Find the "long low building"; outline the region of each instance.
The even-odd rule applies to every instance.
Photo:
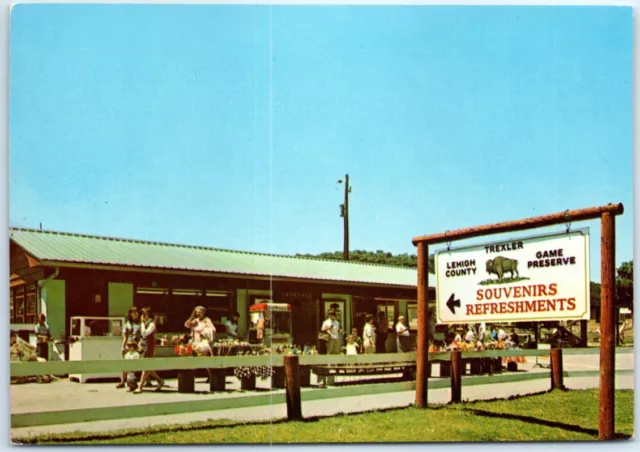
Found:
[[[235,251],[196,246],[191,246],[29,229],[10,228],[10,316],[12,327],[17,329],[34,324],[39,313],[46,313],[53,337],[58,338],[70,335],[70,317],[124,317],[131,306],[150,307],[157,314],[160,333],[185,333],[184,322],[196,305],[205,306],[214,323],[221,324],[233,310],[240,312],[239,334],[247,334],[249,305],[267,300],[291,304],[294,343],[314,345],[326,311],[332,306],[337,309],[346,332],[355,326],[361,335],[365,314],[385,311],[394,322],[400,314],[407,316],[411,327],[417,328],[417,273],[415,269],[387,266]],[[430,300],[435,293],[431,288]]]

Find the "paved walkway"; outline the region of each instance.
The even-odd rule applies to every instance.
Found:
[[[113,383],[91,383],[81,384],[62,380],[47,384],[11,385],[11,413],[13,414],[76,408],[90,408],[161,403],[176,401],[203,400],[204,397],[217,399],[242,395],[263,395],[267,393],[280,394],[285,390],[269,390],[270,381],[258,382],[258,391],[245,392],[240,390],[238,379],[228,377],[227,392],[208,394],[208,386],[199,379],[196,385],[197,394],[179,394],[175,380],[169,380],[169,388],[160,393],[148,392],[133,394],[115,389]],[[327,399],[303,402],[303,413],[304,417],[323,416],[368,411],[378,409],[408,406],[414,402],[415,393],[411,391],[353,397],[330,398],[332,388],[322,389],[313,387],[302,389],[306,391],[325,391]],[[136,427],[184,424],[199,421],[227,419],[242,422],[286,418],[286,404],[265,406],[149,417],[136,419]],[[463,386],[462,396],[464,400],[482,400],[528,394],[549,390],[549,379],[544,378],[525,382],[470,386]],[[102,432],[130,428],[131,419],[102,421],[34,427],[14,428],[11,432],[12,438],[49,433],[66,433],[75,431],[90,432]],[[564,367],[565,371],[598,370],[598,355],[569,355],[564,357]],[[600,383],[598,377],[565,378],[565,385],[571,389],[597,388]],[[450,399],[450,388],[430,390],[428,395],[429,403],[448,403]],[[634,369],[634,354],[617,354],[616,359],[616,369]],[[634,376],[630,374],[616,376],[616,389],[634,389]],[[549,372],[549,370],[534,366],[536,358],[529,358],[528,363],[520,366],[520,371],[533,372]]]

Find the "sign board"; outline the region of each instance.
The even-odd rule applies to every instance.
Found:
[[[582,229],[568,232],[471,246],[462,248],[438,251],[435,256],[437,287],[436,311],[439,323],[450,324],[460,323],[577,320],[589,319],[589,229]]]

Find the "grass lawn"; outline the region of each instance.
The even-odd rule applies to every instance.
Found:
[[[349,415],[310,419],[300,422],[279,421],[241,424],[229,421],[206,422],[173,428],[161,427],[145,430],[132,430],[99,434],[83,433],[15,439],[25,444],[127,444],[264,443],[304,443],[423,442],[482,441],[592,441],[598,438],[598,390],[556,391],[504,400],[433,406],[424,411],[413,407]],[[626,439],[633,435],[633,390],[616,391],[616,431],[619,438]]]

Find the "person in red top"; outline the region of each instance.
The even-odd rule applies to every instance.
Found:
[[[140,355],[144,358],[152,358],[155,356],[156,340],[155,338],[156,328],[151,308],[147,307],[142,309],[141,320],[141,338],[139,346],[140,350]],[[165,384],[164,380],[158,375],[156,371],[143,371],[142,374],[139,387],[133,392],[140,393],[147,380],[151,378],[158,381],[158,385],[154,391],[159,392]]]

